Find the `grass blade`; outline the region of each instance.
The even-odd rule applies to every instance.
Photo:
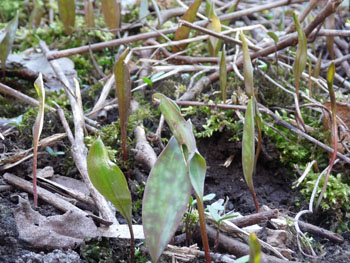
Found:
[[[12,48],[18,25],[18,11],[16,15],[16,16],[8,23],[4,31],[0,36],[0,53],[3,76],[5,76],[5,71],[6,67],[5,63],[8,56]]]
[[[63,24],[67,34],[70,35],[73,31],[74,26],[75,22],[75,9],[76,9],[74,0],[58,0],[58,4],[59,14],[61,20]]]
[[[130,112],[131,91],[130,88],[130,75],[128,67],[125,63],[125,59],[130,50],[128,47],[121,55],[115,65],[114,70],[115,78],[119,109],[120,122],[122,141],[123,154],[124,160],[127,160],[127,125]]]
[[[191,192],[191,186],[187,174],[187,169],[183,158],[181,149],[175,138],[176,137],[172,137],[168,144],[159,157],[151,171],[146,185],[143,199],[142,216],[142,220],[147,247],[152,258],[152,262],[156,262],[173,235],[181,221],[182,217],[186,210],[189,200]]]
[[[38,205],[37,188],[37,177],[36,173],[37,167],[37,155],[38,145],[43,126],[44,118],[45,96],[45,90],[42,75],[43,74],[39,73],[39,77],[35,80],[34,86],[38,95],[39,99],[39,109],[33,128],[33,185],[34,205],[36,206]]]
[[[185,20],[191,23],[193,23],[195,19],[197,12],[202,2],[202,0],[195,0],[189,7],[185,14],[183,15],[182,20]],[[185,26],[179,26],[176,32],[175,31],[174,41],[176,41],[186,39],[188,38],[190,32],[190,28]],[[179,51],[179,49],[175,46],[174,45],[173,52],[175,53]],[[179,48],[184,49],[186,46],[186,44],[184,44],[179,46],[181,47]]]

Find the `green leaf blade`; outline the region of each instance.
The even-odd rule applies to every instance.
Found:
[[[189,201],[191,190],[191,186],[187,174],[187,169],[183,159],[182,152],[175,138],[173,136],[166,147],[160,155],[157,161],[152,169],[147,182],[143,199],[142,218],[145,237],[147,246],[151,255],[153,262],[156,262],[159,257],[173,235],[181,221],[183,215],[187,207]]]
[[[257,236],[253,233],[251,233],[249,237],[250,254],[249,255],[249,263],[260,263],[261,259],[261,249]]]
[[[88,154],[87,161],[88,174],[92,183],[99,192],[114,205],[126,220],[127,220],[128,224],[132,224],[131,207],[131,196],[126,179],[120,168],[109,159],[107,151],[101,139],[99,137],[91,146]]]
[[[219,70],[220,74],[219,80],[220,84],[220,88],[222,96],[223,102],[225,105],[226,103],[226,91],[227,79],[227,75],[226,56],[226,49],[224,44],[221,54]]]
[[[254,189],[253,182],[254,161],[255,157],[255,138],[254,115],[254,98],[251,98],[248,103],[247,108],[245,115],[244,128],[242,144],[242,160],[244,176],[247,184],[250,189]]]
[[[254,89],[253,72],[253,68],[247,43],[244,36],[243,32],[241,30],[240,34],[242,42],[243,55],[243,59],[244,79],[246,92],[249,97],[252,97],[254,94]]]
[[[123,146],[124,160],[128,159],[127,158],[126,144],[127,140],[127,128],[128,120],[130,113],[131,94],[130,73],[128,67],[125,63],[125,59],[128,54],[130,49],[128,47],[121,55],[115,65],[114,69],[116,88],[118,100],[119,110],[120,122],[122,141]]]
[[[68,35],[72,34],[75,23],[75,8],[76,10],[75,1],[73,0],[58,0],[59,15],[61,20]]]
[[[121,3],[120,3],[116,0],[101,0],[102,5],[101,6],[102,11],[104,15],[105,22],[109,29],[113,29],[120,28],[121,20]],[[116,32],[114,32],[114,35],[116,35]]]

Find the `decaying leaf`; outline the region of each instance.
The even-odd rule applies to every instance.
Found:
[[[58,0],[59,15],[62,22],[65,28],[67,34],[70,35],[73,31],[73,30],[75,23],[75,9],[76,9],[74,0]]]

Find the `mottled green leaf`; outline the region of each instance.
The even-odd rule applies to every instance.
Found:
[[[226,53],[225,46],[224,44],[221,54],[219,71],[220,73],[220,79],[219,77],[220,83],[220,88],[222,96],[223,102],[225,105],[226,103],[226,94],[227,76],[226,57]]]
[[[249,256],[249,263],[260,263],[261,255],[261,248],[257,237],[254,233],[250,233],[249,240],[250,251]]]
[[[18,12],[15,17],[8,23],[4,31],[0,36],[0,53],[3,75],[5,75],[5,70],[6,66],[5,65],[6,60],[12,48],[18,25]]]
[[[189,177],[192,185],[198,197],[203,201],[204,184],[206,168],[206,163],[205,159],[201,156],[197,149],[196,143],[192,128],[192,125],[190,121],[186,121],[181,114],[179,109],[175,103],[162,94],[157,93],[152,96],[160,100],[159,107],[164,116],[164,117],[181,148],[182,148],[184,161],[188,167],[189,171]]]
[[[75,23],[75,9],[76,9],[74,0],[58,0],[59,15],[62,22],[65,28],[67,34],[70,35],[73,31],[73,30]]]
[[[140,3],[140,5],[139,18],[142,23],[146,21],[146,17],[147,17],[149,13],[148,6],[148,0],[141,0]]]
[[[242,145],[242,160],[244,176],[247,184],[250,189],[254,189],[253,180],[254,163],[255,155],[255,137],[254,116],[254,96],[249,100],[245,114],[244,125]]]
[[[121,20],[121,3],[116,0],[101,0],[102,4],[101,6],[104,16],[105,22],[109,29],[115,29],[120,28]],[[113,33],[116,35],[116,32]]]
[[[84,0],[84,10],[85,20],[87,27],[95,27],[94,15],[94,11],[93,7],[92,0]]]
[[[202,0],[195,0],[189,7],[185,14],[183,15],[182,20],[189,21],[187,22],[193,23],[195,19],[197,12],[202,2]],[[174,40],[176,41],[186,39],[188,38],[190,32],[190,28],[185,26],[179,26],[176,32],[175,33]],[[175,46],[174,45],[173,52],[175,53],[179,51],[179,49]],[[184,49],[186,46],[186,44],[184,44],[179,46],[181,47],[179,48]]]
[[[166,147],[160,155],[149,175],[145,189],[143,200],[142,217],[143,227],[148,250],[152,258],[152,262],[156,262],[173,235],[181,221],[183,215],[186,210],[190,198],[191,186],[187,174],[187,169],[183,157],[181,148],[173,136]]]
[[[120,122],[122,141],[123,151],[125,161],[127,158],[127,152],[126,148],[127,136],[127,126],[128,120],[130,113],[131,89],[130,79],[130,75],[128,67],[125,63],[125,59],[130,50],[128,47],[121,55],[117,61],[114,68],[115,79],[119,110]]]
[[[88,154],[87,161],[88,174],[92,183],[99,192],[114,205],[126,220],[127,220],[128,224],[132,224],[131,205],[131,196],[126,179],[120,168],[109,159],[107,150],[100,138],[98,138],[91,146]]]
[[[241,30],[240,34],[242,42],[243,56],[243,61],[244,79],[246,92],[249,97],[252,97],[254,94],[254,88],[253,73],[253,69],[251,60],[247,43],[244,36],[243,32]]]
[[[33,126],[33,186],[34,200],[34,204],[37,205],[36,179],[37,152],[38,146],[38,145],[43,126],[44,118],[45,96],[45,89],[43,81],[42,75],[43,74],[39,73],[39,77],[35,80],[34,86],[38,95],[39,99],[39,109],[35,122]]]
[[[214,1],[212,1],[210,7],[209,16],[210,22],[208,25],[208,29],[213,31],[217,33],[220,33],[221,31],[221,24],[220,20],[217,16],[215,12],[214,5]],[[216,57],[218,52],[220,48],[219,43],[219,39],[215,37],[211,36],[209,36],[209,49],[211,56]]]
[[[177,105],[171,100],[162,94],[158,93],[155,93],[152,98],[155,99],[159,99],[160,101],[159,107],[162,113],[177,141],[181,147],[186,146],[187,153],[186,160],[187,162],[188,154],[196,152],[196,144],[194,136],[192,130],[192,124],[186,121],[181,114],[179,109]]]

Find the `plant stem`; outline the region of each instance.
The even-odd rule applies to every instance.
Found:
[[[249,189],[252,195],[254,202],[256,210],[256,213],[260,212],[259,211],[259,206],[256,194],[254,190],[254,188],[250,188],[249,186]]]
[[[202,200],[196,195],[198,211],[199,215],[200,226],[202,242],[203,242],[204,251],[205,253],[206,263],[210,263],[211,262],[210,255],[208,239],[206,231],[205,221],[204,212],[204,208]]]
[[[130,250],[131,254],[130,263],[134,263],[135,259],[135,243],[133,230],[132,226],[132,222],[128,222],[128,226],[130,234]]]
[[[34,206],[37,206],[38,204],[37,187],[37,145],[34,145],[33,160],[33,172],[32,170],[33,176],[33,192],[34,202]]]

